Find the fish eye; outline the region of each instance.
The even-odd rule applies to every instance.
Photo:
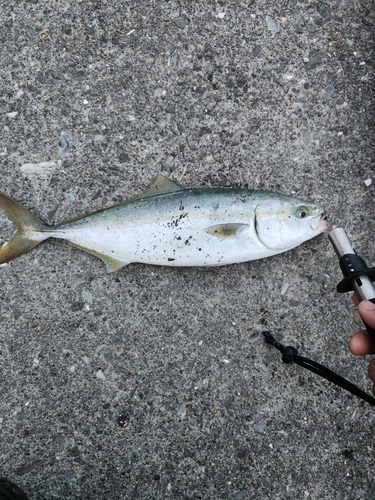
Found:
[[[309,209],[307,207],[303,206],[302,206],[298,208],[297,208],[296,212],[296,216],[301,219],[302,219],[306,218],[309,214]]]

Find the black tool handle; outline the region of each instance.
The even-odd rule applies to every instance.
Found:
[[[340,267],[342,271],[344,278],[337,286],[337,292],[342,293],[350,291],[354,291],[359,301],[368,300],[375,304],[375,290],[372,281],[375,278],[374,273],[374,268],[368,268],[364,260],[356,254],[352,247],[349,239],[345,232],[342,228],[335,228],[330,231],[328,236],[335,250],[340,262]],[[371,339],[375,347],[375,329],[364,323]]]

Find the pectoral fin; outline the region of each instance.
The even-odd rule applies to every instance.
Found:
[[[204,229],[206,233],[210,234],[210,235],[218,237],[219,239],[238,238],[244,235],[244,231],[249,228],[249,224],[237,223],[228,223],[226,224],[221,224],[210,226]]]
[[[109,273],[116,271],[129,264],[129,262],[122,261],[93,250],[77,244],[70,242],[72,245],[78,248],[98,257],[103,261],[105,262],[107,271]]]

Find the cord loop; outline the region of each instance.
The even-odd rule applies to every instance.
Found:
[[[310,359],[300,356],[295,348],[291,346],[284,347],[281,343],[277,342],[276,340],[268,330],[261,333],[263,333],[266,343],[272,345],[282,353],[282,361],[287,364],[294,362],[301,366],[341,387],[343,389],[364,400],[372,406],[375,406],[375,398],[369,395],[353,384],[330,369]]]

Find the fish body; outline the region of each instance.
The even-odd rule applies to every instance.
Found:
[[[214,266],[249,261],[274,255],[291,249],[327,229],[323,210],[289,196],[270,192],[241,189],[184,189],[160,174],[142,194],[124,203],[63,222],[54,226],[47,226],[6,195],[0,193],[0,204],[12,217],[18,229],[14,237],[0,251],[0,264],[8,262],[49,237],[64,239],[72,244],[97,256],[106,263],[108,272],[119,269],[132,262],[138,262],[156,265],[181,266]]]

